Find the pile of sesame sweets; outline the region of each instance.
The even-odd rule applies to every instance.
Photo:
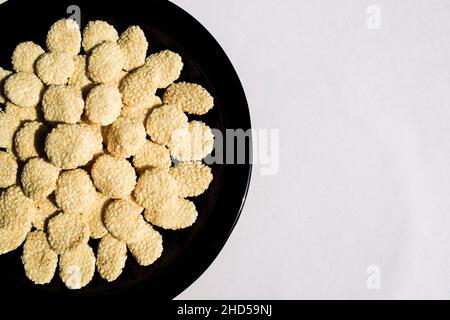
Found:
[[[190,199],[205,192],[213,179],[212,170],[201,161],[213,151],[214,137],[210,128],[201,121],[189,121],[186,114],[204,115],[213,107],[213,98],[201,85],[177,81],[183,68],[182,58],[168,49],[147,56],[148,42],[140,26],[131,26],[120,35],[113,26],[103,21],[90,21],[82,32],[74,20],[62,19],[53,24],[48,32],[46,42],[47,51],[31,41],[20,43],[12,54],[12,72],[0,68],[0,209],[0,255],[23,246],[22,260],[26,276],[37,285],[51,282],[57,267],[61,279],[69,289],[80,289],[90,282],[96,269],[103,280],[114,281],[122,272],[129,252],[140,265],[147,266],[155,262],[163,252],[163,239],[157,228],[176,230],[192,226],[197,218],[197,209]],[[90,239],[101,239],[95,251],[88,243]],[[160,98],[156,95],[157,89],[166,89]]]

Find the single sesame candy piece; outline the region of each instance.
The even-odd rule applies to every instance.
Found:
[[[81,34],[80,29],[76,21],[72,19],[61,19],[54,23],[47,34],[46,43],[47,47],[50,52],[64,52],[72,56],[76,56],[80,52],[81,44]]]
[[[21,72],[34,73],[35,64],[38,58],[46,52],[38,45],[30,41],[26,41],[28,42],[23,42],[16,46],[12,56],[12,61],[13,69],[17,72]]]
[[[126,262],[127,256],[127,248],[126,243],[115,238],[110,234],[108,234],[100,240],[98,247],[97,254],[97,262],[96,260],[97,270],[101,277],[109,282],[116,280],[121,274]]]
[[[40,79],[33,74],[29,73],[19,72],[7,78],[4,84],[4,92],[7,98],[13,103],[19,106],[32,108],[37,106],[40,102],[44,90],[44,86]]]
[[[77,213],[67,213],[61,212],[49,220],[47,228],[48,236],[48,240],[51,247],[56,253],[61,254],[67,251],[87,243],[89,239],[89,226],[81,219],[81,215]]]
[[[24,266],[26,276],[36,284],[47,284],[52,280],[58,263],[58,255],[51,248],[47,240],[46,234],[42,231],[37,230],[28,234],[23,249],[22,261]]]
[[[85,243],[75,248],[68,250],[61,255],[59,262],[59,274],[61,279],[68,288],[72,290],[80,289],[88,284],[93,278],[95,270],[95,263],[96,261],[94,253],[91,247]]]
[[[51,52],[43,55],[37,60],[36,65],[36,72],[38,76],[42,81],[44,83],[48,85],[63,85],[67,84],[68,80],[72,75],[75,70],[75,62],[73,58],[70,54],[63,52]]]

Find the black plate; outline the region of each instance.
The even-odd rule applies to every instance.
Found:
[[[250,116],[244,92],[235,70],[221,47],[202,25],[186,12],[168,1],[151,1],[125,0],[117,4],[110,1],[42,0],[10,0],[0,6],[0,23],[1,37],[0,66],[10,69],[10,55],[19,42],[31,40],[45,47],[45,38],[49,27],[58,19],[69,16],[66,12],[69,5],[77,4],[81,9],[82,27],[90,20],[104,20],[112,24],[121,32],[130,25],[139,25],[145,32],[150,44],[150,53],[165,49],[170,49],[180,54],[185,64],[180,80],[199,83],[209,90],[215,100],[215,108],[200,119],[223,132],[227,129],[251,129]],[[77,297],[131,297],[136,296],[165,299],[175,297],[195,281],[209,266],[221,250],[238,219],[247,193],[251,172],[248,147],[246,164],[213,164],[214,181],[206,193],[195,200],[199,215],[198,221],[189,229],[174,232],[162,231],[164,242],[163,257],[150,267],[140,267],[130,255],[124,272],[114,283],[107,283],[96,274],[92,282],[82,290],[69,291],[56,274],[50,285],[36,286],[26,278],[20,261],[21,249],[0,257],[0,277],[1,291],[11,297],[17,296],[52,301],[56,298],[65,300]]]

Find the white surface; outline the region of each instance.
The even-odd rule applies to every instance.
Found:
[[[246,90],[255,128],[280,128],[280,172],[273,176],[263,176],[255,169],[248,199],[242,217],[225,248],[205,274],[179,297],[183,299],[229,299],[378,298],[450,298],[450,58],[450,1],[400,0],[395,1],[327,0],[263,0],[176,0],[175,2],[196,17],[219,41],[236,67]],[[372,3],[381,7],[381,30],[368,30],[366,9]],[[378,265],[381,271],[381,290],[369,290],[366,285],[368,265]]]

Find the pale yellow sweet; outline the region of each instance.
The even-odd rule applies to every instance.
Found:
[[[65,52],[51,52],[43,55],[37,60],[36,65],[36,73],[43,83],[47,85],[65,85],[75,70],[75,62],[72,55]]]
[[[148,43],[146,39],[145,34],[139,26],[130,26],[121,34],[118,43],[123,53],[124,57],[124,70],[129,71],[135,69],[144,65],[147,51],[148,47]]]
[[[55,199],[58,206],[67,213],[72,213],[83,214],[90,209],[96,200],[97,197],[95,188],[87,172],[81,169],[74,169],[62,173],[57,180],[55,191]]]
[[[91,170],[91,174],[94,184],[98,190],[109,197],[115,199],[122,199],[128,197],[132,192],[136,184],[136,174],[134,169],[128,160],[121,159],[108,155],[104,155],[99,157],[93,165]]]
[[[169,150],[165,146],[157,144],[149,140],[147,140],[143,147],[137,152],[133,158],[133,165],[138,172],[142,172],[148,169],[157,168],[161,168],[167,170],[171,167],[171,160]]]
[[[158,76],[159,80],[157,86],[159,88],[165,88],[167,87],[179,78],[183,67],[182,57],[178,54],[169,50],[165,50],[151,55],[146,59],[145,66],[151,68]]]
[[[22,72],[19,72],[10,76],[5,80],[4,87],[4,93],[8,100],[13,103],[22,107],[36,107],[40,103],[44,89],[44,86],[40,79],[36,76],[34,74]],[[40,60],[44,56],[41,56]]]
[[[149,266],[162,256],[163,248],[163,240],[161,234],[150,226],[151,225],[146,225],[144,232],[141,238],[134,242],[129,243],[128,247],[133,256],[140,265],[145,266]]]
[[[7,229],[21,228],[24,226],[31,226],[32,217],[36,211],[36,208],[33,201],[25,196],[23,192],[19,186],[14,185],[4,190],[0,195],[0,229],[6,228]]]
[[[106,235],[108,232],[103,222],[103,217],[105,210],[107,206],[112,200],[107,197],[101,193],[97,192],[97,196],[95,201],[89,210],[87,210],[83,217],[88,223],[91,235],[91,238],[95,239],[99,239]]]
[[[4,83],[8,77],[13,73],[0,67],[0,104],[2,104],[6,102],[6,98],[4,94]]]
[[[141,215],[143,208],[139,207],[137,204],[131,201],[122,199],[112,201],[107,207],[104,214],[104,222],[106,227],[111,234],[118,239],[128,243],[139,240],[142,236],[146,223]]]
[[[47,240],[46,234],[42,231],[37,230],[28,234],[23,249],[22,260],[24,267],[26,276],[33,282],[40,285],[49,283],[53,278],[58,262],[58,254],[52,250]]]
[[[42,102],[42,109],[44,117],[48,122],[63,123],[69,123],[74,124],[80,121],[82,115],[84,110],[84,102],[81,90],[75,87],[70,86],[52,85],[45,91]]]
[[[15,184],[16,184],[17,179],[18,165],[17,161],[14,156],[9,153],[0,150],[0,188],[7,188]]]
[[[119,158],[127,158],[136,154],[141,147],[145,144],[146,138],[146,134],[145,129],[142,123],[127,119],[121,118],[120,117],[109,127],[106,142],[108,152],[112,155]]]
[[[36,210],[36,208],[32,200],[31,200],[24,195],[20,187],[16,186],[11,186],[0,195],[0,255],[14,250],[22,244],[31,228],[31,222]]]
[[[22,72],[33,73],[35,64],[37,60],[41,55],[46,52],[38,45],[31,41],[26,41],[28,42],[23,42],[17,45],[14,51],[13,50],[12,61],[13,69],[17,72]]]
[[[128,71],[122,70],[121,71],[118,75],[116,79],[111,82],[111,84],[115,85],[115,86],[119,87],[122,81],[129,73]]]
[[[69,79],[68,84],[81,90],[83,94],[87,94],[94,84],[87,75],[87,56],[83,55],[79,55],[74,57],[75,65],[75,69],[74,71]]]
[[[182,128],[173,132],[170,139],[168,146],[172,157],[182,162],[199,161],[203,159],[214,150],[214,136],[210,127],[200,121],[191,121],[187,129],[186,128]]]
[[[46,43],[47,47],[50,52],[64,52],[69,54],[73,56],[77,55],[80,51],[81,45],[81,34],[80,29],[76,21],[72,19],[61,19],[54,23],[51,27],[47,34]]]
[[[32,225],[38,230],[44,230],[49,219],[58,213],[59,209],[54,202],[54,197],[50,196],[50,197],[43,199],[35,201],[36,211],[32,219]]]
[[[126,243],[115,238],[112,235],[108,234],[102,238],[98,246],[96,263],[98,271],[101,277],[109,282],[116,280],[121,274],[126,262],[127,256],[127,248]]]
[[[147,132],[153,141],[157,142],[158,144],[167,145],[170,143],[171,135],[177,130],[189,127],[188,126],[188,120],[187,116],[174,105],[161,105],[163,106],[154,109],[149,116],[146,123],[146,128]]]
[[[123,103],[130,106],[141,105],[149,105],[154,101],[154,97],[157,90],[157,85],[159,81],[159,75],[156,71],[151,68],[147,67],[142,67],[131,72],[121,81],[120,86],[120,91],[122,95],[122,99]]]
[[[86,26],[83,31],[83,36],[82,45],[85,52],[88,53],[95,47],[100,44],[107,41],[116,42],[119,38],[118,32],[116,30],[113,26],[104,21],[96,20],[98,21],[90,21]]]
[[[27,235],[31,229],[31,225],[23,225],[22,227],[18,227],[13,229],[3,228],[5,229],[0,229],[0,255],[10,252],[17,249],[25,240]]]
[[[14,135],[19,128],[21,123],[19,118],[15,114],[4,112],[6,111],[0,111],[0,148],[5,148],[8,152],[12,152],[13,145],[14,139]]]
[[[88,75],[90,79],[96,83],[110,83],[116,81],[120,74],[124,65],[124,59],[123,54],[120,48],[117,43],[113,42],[104,42],[93,49],[91,54],[88,57],[87,65]]]
[[[85,115],[88,120],[92,123],[101,125],[102,126],[106,126],[111,124],[120,116],[122,105],[121,95],[119,89],[115,86],[111,84],[101,84],[92,88],[86,98]]]
[[[49,219],[47,228],[48,240],[51,247],[56,253],[61,254],[67,251],[75,248],[88,242],[90,235],[88,225],[82,219],[80,214],[76,213],[68,213],[62,212]]]
[[[48,127],[42,123],[37,121],[32,121],[30,122],[26,122],[16,133],[14,137],[14,146],[17,157],[22,161],[26,161],[31,158],[36,157],[41,157],[45,156],[44,148],[45,144],[45,139],[49,131]]]
[[[67,287],[72,290],[80,289],[88,284],[93,278],[95,271],[95,263],[96,261],[94,253],[91,247],[87,243],[65,252],[61,256],[59,262],[59,274],[61,279]]]
[[[40,105],[31,108],[27,107],[22,107],[14,104],[10,102],[6,102],[4,111],[9,114],[14,114],[21,122],[28,121],[34,121],[39,119],[40,117]]]
[[[133,120],[134,121],[141,122],[145,125],[147,119],[151,112],[156,108],[161,106],[162,102],[159,97],[155,95],[150,103],[146,104],[132,105],[123,105],[121,112],[121,117]]]
[[[154,169],[150,169],[143,172],[138,179],[134,193],[135,201],[141,206],[147,209],[155,209],[160,207],[166,203],[171,201],[177,197],[179,193],[179,187],[175,179],[164,169],[155,168]]]
[[[195,206],[193,202],[182,198],[178,198],[173,201],[169,201],[160,206],[156,208],[150,209],[146,209],[144,213],[145,219],[152,224],[156,226],[160,227],[164,229],[174,230],[183,229],[192,226],[195,222],[197,218],[198,214]]]
[[[55,189],[57,180],[59,175],[60,169],[56,167],[44,159],[39,157],[28,160],[23,169],[21,175],[21,184],[25,195],[33,200],[41,200],[47,198]]]
[[[94,146],[93,144],[95,154],[93,156],[97,156],[104,151],[103,148],[103,140],[102,129],[101,125],[88,123],[81,122],[80,121],[79,126],[85,130],[89,131],[89,133],[93,135],[94,141]]]
[[[214,100],[207,90],[200,85],[192,83],[184,82],[178,82],[170,85],[166,90],[163,96],[163,100],[164,104],[172,104],[177,106],[183,111],[190,114],[201,115],[205,114],[214,107]]]
[[[85,165],[92,160],[95,154],[102,150],[101,139],[101,135],[93,130],[87,130],[88,126],[81,124],[60,124],[49,133],[46,139],[45,146],[46,153],[50,161],[55,165],[63,169],[73,169]]]
[[[211,172],[211,168],[199,162],[187,162],[185,163],[180,163],[171,168],[169,172],[173,178],[178,182],[180,192],[179,196],[184,198],[187,197],[195,197],[200,195],[205,192],[208,188],[213,179],[213,176]]]

